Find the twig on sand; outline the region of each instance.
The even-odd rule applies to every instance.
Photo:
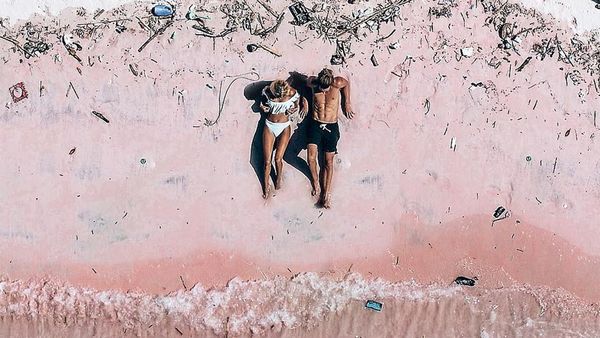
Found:
[[[531,61],[532,57],[527,57],[525,61],[518,67],[516,71],[519,72],[521,72],[526,65]]]
[[[72,89],[74,93],[78,100],[79,98],[78,94],[75,89],[75,88],[72,83],[73,82],[69,82],[69,85],[66,95],[67,98],[71,89]]]
[[[224,37],[229,34],[236,31],[237,29],[237,27],[233,27],[223,30],[221,33],[217,34],[212,34],[202,31],[196,33],[196,35],[201,36],[213,38],[219,38]],[[195,27],[194,27],[192,28],[199,29]]]
[[[186,291],[188,290],[186,285],[181,275],[179,276],[183,286]]]
[[[155,32],[138,50],[138,52],[142,52],[143,49],[154,39],[159,35],[163,34],[165,30],[173,24],[173,20],[170,20],[162,27]]]
[[[396,29],[393,29],[392,32],[385,36],[377,39],[376,41],[375,39],[375,43],[377,43],[383,41],[393,35],[396,31]]]
[[[5,36],[0,36],[0,39],[10,42],[15,45],[18,49],[22,51],[26,57],[31,57],[32,55],[28,52],[19,44],[17,40],[11,38],[4,35]]]
[[[205,126],[212,126],[216,124],[220,118],[222,113],[227,95],[231,87],[236,81],[240,79],[244,79],[250,81],[256,81],[261,77],[258,73],[254,71],[246,73],[235,76],[233,76],[234,78],[229,84],[226,88],[224,94],[222,90],[223,85],[223,81],[221,81],[219,88],[218,114],[216,120],[210,120],[205,117]],[[252,74],[255,78],[247,77]]]

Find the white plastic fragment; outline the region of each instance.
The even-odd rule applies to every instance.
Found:
[[[466,57],[470,57],[473,56],[474,52],[474,49],[471,47],[465,47],[467,48],[462,48],[460,51],[462,56]]]

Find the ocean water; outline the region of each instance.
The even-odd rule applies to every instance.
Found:
[[[314,273],[302,273],[290,278],[278,277],[267,280],[244,281],[234,278],[223,288],[210,290],[198,285],[190,289],[164,295],[152,295],[134,292],[100,291],[47,281],[12,282],[6,279],[0,282],[0,333],[4,336],[42,336],[47,337],[72,336],[130,336],[153,337],[201,336],[336,337],[596,337],[600,335],[600,306],[586,303],[565,291],[522,285],[493,289],[455,285],[420,285],[414,282],[390,282],[380,279],[368,280],[356,273],[347,274],[342,280]],[[378,312],[365,307],[366,300],[374,300],[383,304],[382,310]]]

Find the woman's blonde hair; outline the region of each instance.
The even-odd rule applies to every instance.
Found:
[[[291,96],[292,94],[293,89],[291,87],[286,81],[282,80],[275,80],[270,84],[269,89],[274,98],[279,98]]]

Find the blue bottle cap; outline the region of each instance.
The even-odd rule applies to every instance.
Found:
[[[152,8],[152,14],[156,16],[170,16],[174,14],[173,8],[171,7],[172,6],[160,4],[162,5],[157,5]]]

